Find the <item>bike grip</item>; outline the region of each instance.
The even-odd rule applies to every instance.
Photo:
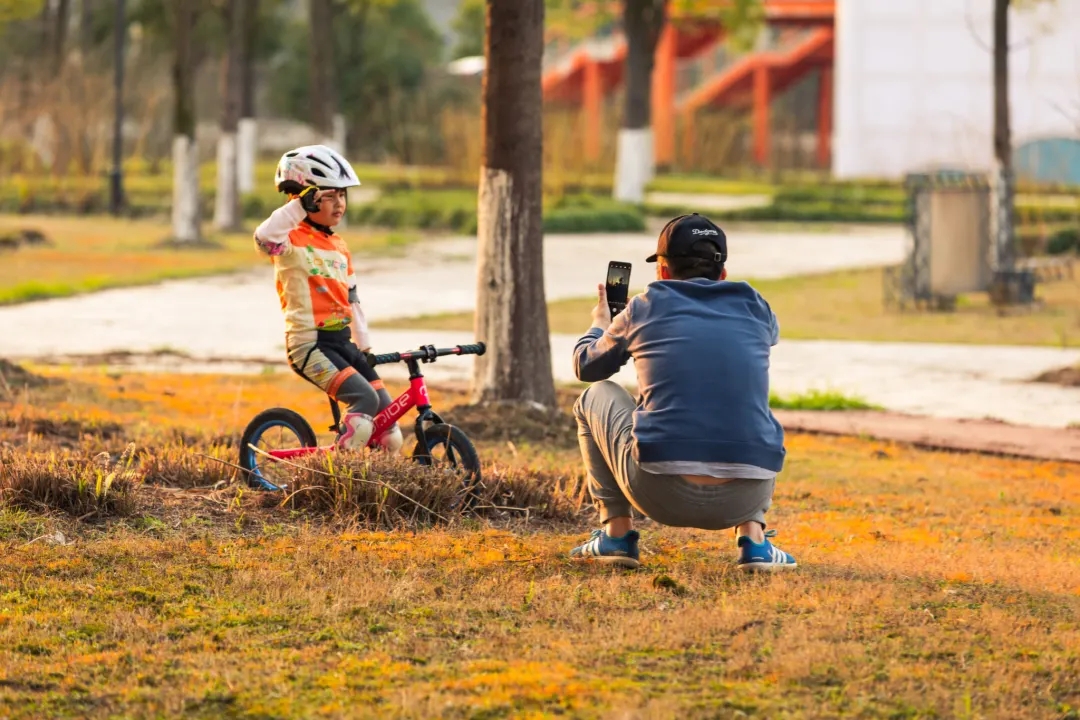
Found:
[[[374,355],[374,364],[377,365],[383,364],[396,363],[401,361],[401,353],[396,353],[380,354]]]
[[[482,355],[484,354],[486,348],[484,343],[477,343],[475,344],[470,344],[458,346],[461,355],[471,354]]]

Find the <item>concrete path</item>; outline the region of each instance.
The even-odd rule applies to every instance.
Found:
[[[233,276],[169,282],[149,287],[114,290],[83,296],[0,308],[0,354],[10,358],[49,358],[114,351],[151,352],[169,347],[199,358],[253,359],[257,362],[207,365],[183,361],[183,370],[257,370],[264,363],[283,368],[282,319],[269,270],[263,269]],[[813,341],[782,341],[773,354],[772,383],[782,395],[817,388],[856,394],[891,410],[945,417],[994,417],[1012,422],[1061,427],[1080,420],[1080,390],[1025,382],[1046,369],[1080,362],[1080,351],[1034,348]],[[405,258],[358,259],[362,299],[371,320],[472,309],[475,303],[476,240],[461,238],[424,243],[411,248]],[[904,231],[893,228],[871,228],[832,233],[732,233],[730,270],[733,277],[775,277],[897,262],[904,256]],[[609,259],[634,261],[633,286],[640,287],[652,276],[643,260],[654,248],[654,237],[642,234],[554,235],[545,238],[545,275],[549,300],[587,295],[603,277]],[[377,351],[404,350],[428,343],[450,345],[474,341],[470,333],[376,330]],[[559,381],[574,381],[570,359],[575,336],[552,337],[554,370]],[[472,361],[451,357],[430,367],[432,379],[467,380]],[[633,366],[624,369],[619,381],[634,384]],[[155,362],[164,369],[171,364],[165,356]]]
[[[266,267],[235,275],[171,282],[0,308],[0,352],[8,356],[90,353],[119,349],[146,350],[169,347],[201,355],[239,357],[276,355],[282,351],[283,324],[270,269]],[[359,274],[361,301],[370,320],[472,310],[476,302],[476,239],[452,238],[414,245],[404,258],[356,258],[354,264]],[[871,228],[832,233],[733,233],[729,248],[731,277],[769,278],[898,262],[904,255],[904,232],[891,228]],[[604,278],[609,259],[633,261],[632,288],[641,288],[654,277],[654,266],[643,261],[655,248],[655,236],[630,233],[589,235],[552,235],[545,237],[545,287],[549,301],[590,295]]]

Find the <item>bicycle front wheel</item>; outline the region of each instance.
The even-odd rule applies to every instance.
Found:
[[[299,414],[286,408],[273,408],[259,413],[247,426],[240,441],[239,464],[246,472],[244,477],[250,486],[258,490],[276,491],[284,489],[290,473],[289,467],[253,450],[250,446],[255,446],[264,451],[303,448],[316,448],[317,438],[309,423]]]

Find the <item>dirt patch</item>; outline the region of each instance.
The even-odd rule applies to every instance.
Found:
[[[187,250],[221,250],[225,248],[225,245],[219,242],[205,238],[195,241],[182,240],[174,237],[167,237],[154,246],[157,249],[186,251]]]
[[[114,350],[97,353],[80,353],[58,356],[34,358],[34,362],[40,365],[73,365],[81,367],[97,367],[101,366],[131,368],[141,370],[180,365],[185,367],[202,366],[219,366],[223,365],[264,367],[268,365],[282,365],[280,358],[240,357],[221,357],[217,356],[197,357],[187,352],[170,348],[162,348],[146,351]]]
[[[19,365],[0,358],[0,394],[5,390],[12,390],[29,388],[34,389],[59,383],[59,381],[37,375],[26,370]]]
[[[1035,378],[1033,382],[1056,384],[1068,387],[1080,387],[1080,366],[1074,366],[1060,368],[1044,372]]]
[[[77,441],[87,436],[103,439],[122,437],[124,427],[114,422],[93,420],[89,421],[73,418],[56,419],[44,417],[18,417],[6,414],[0,414],[0,427],[14,430],[20,434],[32,433],[49,439],[60,440]]]
[[[12,232],[0,234],[0,250],[16,250],[23,246],[52,246],[53,244],[42,232],[32,229],[23,229]]]
[[[560,390],[558,399],[559,407],[553,409],[534,405],[525,405],[514,403],[495,403],[479,405],[457,405],[445,413],[446,420],[460,427],[473,439],[486,442],[543,443],[559,449],[574,448],[578,446],[576,421],[569,410],[576,398],[576,392]]]
[[[995,420],[949,419],[870,411],[828,412],[778,410],[774,413],[786,431],[866,437],[909,444],[923,449],[969,452],[1010,457],[1080,463],[1080,430],[1015,425]]]

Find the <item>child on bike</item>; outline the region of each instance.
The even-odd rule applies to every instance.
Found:
[[[351,255],[344,241],[332,230],[343,218],[347,205],[347,188],[361,185],[353,169],[345,158],[328,146],[304,146],[283,154],[275,174],[275,188],[290,198],[255,229],[254,237],[257,248],[273,260],[277,290],[286,321],[286,348],[290,366],[300,376],[322,389],[334,400],[348,406],[341,423],[338,446],[360,450],[367,445],[374,430],[374,416],[391,403],[391,398],[367,358],[371,344],[367,324],[358,299]],[[395,454],[404,441],[396,424],[375,441],[377,445]]]

